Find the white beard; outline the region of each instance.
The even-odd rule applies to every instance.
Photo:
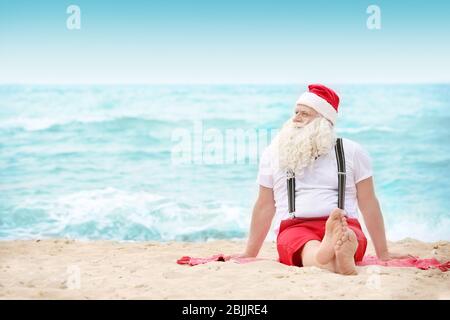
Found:
[[[285,172],[294,172],[296,176],[301,176],[306,168],[314,163],[317,157],[328,153],[335,146],[336,140],[336,136],[333,125],[329,121],[323,117],[319,117],[314,119],[305,126],[301,127],[291,119],[287,121],[272,142],[274,153],[278,156],[279,168]]]

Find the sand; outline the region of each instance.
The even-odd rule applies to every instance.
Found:
[[[246,243],[237,241],[218,241],[202,243],[171,242],[167,243],[145,242],[78,241],[59,239],[54,240],[0,241],[0,299],[281,299],[450,299],[450,273],[437,270],[422,270],[414,268],[357,267],[359,274],[355,276],[343,276],[313,267],[302,268],[286,266],[276,262],[277,255],[275,243],[265,242],[259,257],[269,259],[245,264],[230,262],[216,262],[192,267],[176,264],[176,260],[183,255],[203,257],[218,253],[241,253]],[[425,258],[434,257],[441,261],[450,259],[450,242],[425,243],[410,238],[396,242],[390,242],[390,247],[397,252],[410,253]],[[368,253],[373,255],[373,247],[369,244]]]

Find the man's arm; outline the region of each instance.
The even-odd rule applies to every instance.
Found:
[[[387,244],[384,223],[379,203],[374,190],[373,177],[368,178],[363,180],[356,184],[358,205],[363,216],[365,224],[372,240],[376,253],[377,257],[383,260],[387,260],[397,258],[401,258],[410,257],[410,255],[397,254],[389,252]]]
[[[273,189],[271,188],[264,187],[260,185],[259,190],[259,194],[253,209],[249,238],[248,238],[246,250],[244,255],[248,257],[256,257],[258,254],[270,228],[272,220],[274,216],[275,212],[275,204],[273,192]]]
[[[374,245],[376,253],[378,257],[385,255],[388,251],[385,233],[384,223],[379,203],[375,194],[372,177],[363,180],[356,184],[357,194],[358,206],[363,216],[366,226]]]

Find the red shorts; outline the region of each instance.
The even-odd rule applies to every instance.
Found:
[[[277,248],[279,256],[279,261],[284,264],[289,265],[302,266],[301,253],[304,245],[311,240],[316,240],[320,241],[323,239],[325,231],[325,224],[328,217],[321,217],[319,218],[308,218],[310,219],[300,218],[288,219],[281,221],[279,232],[277,238]],[[354,257],[356,261],[361,261],[365,253],[367,245],[367,240],[362,230],[358,220],[353,218],[347,218],[348,227],[355,232],[358,243],[358,247]]]

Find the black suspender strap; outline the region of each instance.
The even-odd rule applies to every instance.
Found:
[[[337,138],[335,149],[336,157],[337,161],[338,177],[338,208],[344,210],[345,192],[346,180],[346,176],[345,157],[343,147],[342,138]],[[292,218],[295,217],[295,173],[292,171],[287,171],[287,187],[288,203],[289,213]]]
[[[337,162],[338,174],[338,208],[344,210],[345,193],[346,179],[346,172],[345,159],[343,147],[342,138],[338,138],[335,146],[335,150]]]
[[[292,171],[288,171],[287,176],[287,186],[288,202],[289,212],[293,217],[295,210],[295,173]]]

